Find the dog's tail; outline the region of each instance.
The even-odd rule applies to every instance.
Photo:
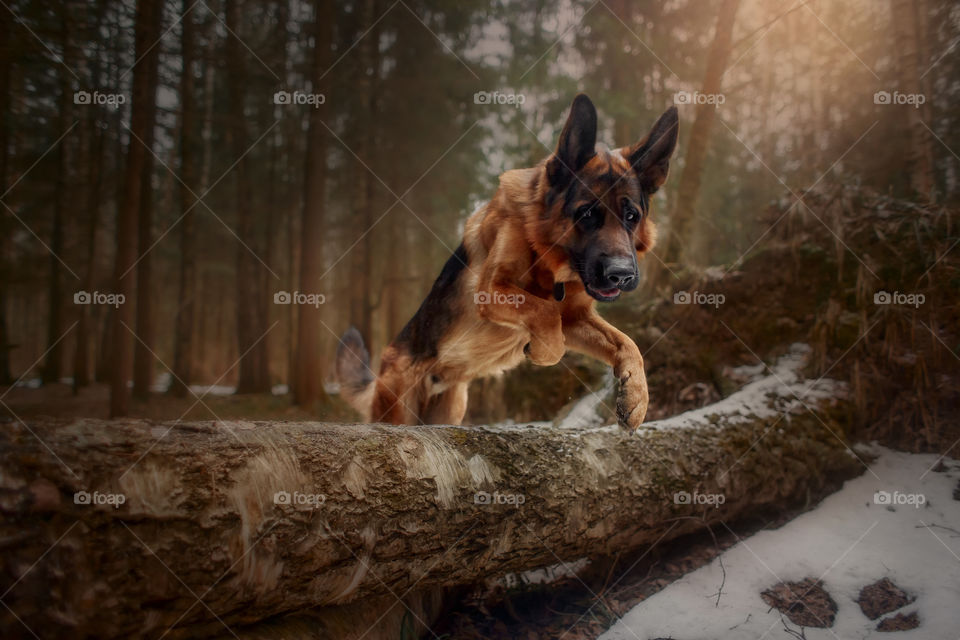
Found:
[[[340,387],[340,395],[363,416],[364,420],[369,421],[372,410],[373,395],[375,388],[375,378],[370,368],[370,355],[364,344],[362,336],[356,328],[350,327],[342,337],[337,351],[336,366],[336,372]]]

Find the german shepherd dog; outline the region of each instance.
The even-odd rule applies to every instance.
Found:
[[[399,424],[460,424],[466,412],[469,382],[475,378],[499,374],[529,358],[535,365],[556,365],[568,349],[589,355],[611,365],[619,382],[616,410],[620,426],[633,432],[643,422],[648,406],[648,392],[641,353],[633,340],[604,320],[595,309],[596,301],[608,302],[637,287],[639,279],[638,259],[654,246],[656,231],[650,216],[651,197],[665,181],[678,133],[677,108],[668,108],[641,142],[612,151],[596,145],[597,113],[589,97],[579,93],[574,100],[554,153],[534,167],[505,171],[492,200],[468,217],[462,242],[445,265],[418,311],[383,353],[379,377],[373,375],[361,335],[351,327],[341,339],[336,365],[342,396],[369,421]]]

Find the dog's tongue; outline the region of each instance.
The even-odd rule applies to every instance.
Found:
[[[618,293],[619,289],[615,288],[605,289],[607,290],[596,289],[597,293],[605,297],[612,297]]]

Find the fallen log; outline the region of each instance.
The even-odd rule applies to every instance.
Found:
[[[511,573],[639,548],[771,505],[781,505],[864,469],[843,443],[844,385],[831,380],[807,381],[799,374],[803,359],[798,352],[782,360],[770,373],[716,404],[650,425],[632,437],[612,427],[575,429],[546,426],[488,427],[416,427],[269,422],[153,423],[141,420],[7,423],[0,430],[0,546],[3,550],[0,635],[89,638],[214,636],[281,614],[328,606],[393,600],[409,592],[472,584]]]

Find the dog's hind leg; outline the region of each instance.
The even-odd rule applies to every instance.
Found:
[[[462,382],[455,384],[445,391],[431,398],[424,419],[425,424],[460,425],[466,412],[468,397],[468,382]]]

